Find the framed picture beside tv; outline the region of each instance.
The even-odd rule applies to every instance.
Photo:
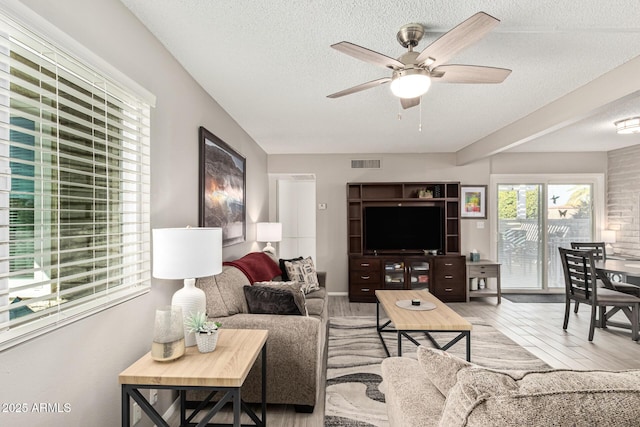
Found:
[[[200,165],[199,184],[199,227],[221,227],[223,234],[223,246],[227,246],[245,241],[246,232],[245,215],[245,193],[246,159],[219,138],[203,127],[199,127],[199,161]]]
[[[487,185],[481,185],[467,186],[461,185],[461,200],[460,204],[461,208],[461,218],[465,219],[487,219],[486,204],[486,199]]]

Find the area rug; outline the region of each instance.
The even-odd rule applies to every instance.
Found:
[[[548,294],[504,294],[503,292],[502,297],[512,302],[517,303],[565,303],[565,297],[564,293]]]
[[[383,427],[388,426],[380,364],[386,355],[376,331],[376,320],[374,316],[352,316],[348,317],[331,317],[330,323],[325,412],[325,427]],[[471,344],[471,352],[472,362],[487,367],[501,369],[536,370],[548,369],[549,366],[490,325],[478,318],[467,318],[473,325]],[[461,340],[448,351],[464,359],[466,351],[466,340]],[[397,346],[396,333],[383,334],[385,341],[393,356]],[[415,346],[407,340],[403,340],[403,356],[416,358]],[[458,334],[441,333],[433,335],[440,343],[446,343]],[[423,345],[432,346],[428,339],[418,339]]]

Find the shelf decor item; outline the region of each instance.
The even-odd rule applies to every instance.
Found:
[[[461,186],[461,204],[460,202],[461,210],[461,218],[470,219],[487,219],[486,204],[486,197],[487,185],[476,185],[474,186]]]
[[[433,192],[430,190],[422,189],[418,191],[418,198],[423,198],[421,199],[428,198],[433,198]]]
[[[218,228],[162,228],[153,230],[153,277],[161,279],[183,279],[184,287],[175,292],[172,298],[172,305],[181,307],[184,318],[194,313],[206,311],[206,299],[204,291],[194,286],[197,278],[212,276],[218,274],[222,271],[222,230]],[[194,334],[185,329],[185,345],[188,347],[196,345]]]
[[[208,321],[206,313],[202,312],[196,312],[188,316],[183,324],[188,328],[188,331],[195,334],[195,338],[198,350],[202,353],[206,353],[214,351],[216,347],[218,339],[218,329],[222,324],[219,322]]]

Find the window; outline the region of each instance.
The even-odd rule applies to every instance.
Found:
[[[4,348],[148,291],[150,283],[149,262],[149,132],[150,105],[139,96],[0,14],[0,348]]]

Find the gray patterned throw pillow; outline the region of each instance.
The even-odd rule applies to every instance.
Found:
[[[315,291],[320,289],[315,267],[311,257],[308,257],[301,260],[293,261],[285,261],[285,268],[290,279],[300,283],[305,294]]]

